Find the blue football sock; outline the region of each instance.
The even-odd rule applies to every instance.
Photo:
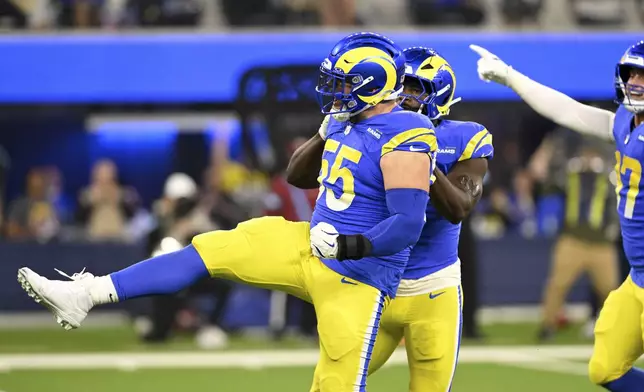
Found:
[[[209,273],[203,261],[193,245],[189,245],[181,250],[145,260],[110,275],[120,301],[150,295],[171,294],[191,285],[201,278],[208,277]]]
[[[636,368],[632,368],[619,378],[603,385],[602,386],[606,389],[613,392],[629,392],[644,391],[644,371]]]

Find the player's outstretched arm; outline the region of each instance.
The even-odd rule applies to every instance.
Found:
[[[479,201],[482,194],[483,184],[483,180],[488,168],[488,161],[485,157],[466,160],[456,163],[450,172],[446,175],[436,167],[434,172],[436,179],[431,188],[430,195],[431,202],[441,215],[447,219],[452,223],[457,224],[467,217],[471,212]]]
[[[537,112],[543,116],[562,126],[584,134],[592,135],[613,141],[612,132],[614,117],[613,112],[585,105],[560,92],[532,80],[506,64],[499,58],[484,48],[476,45],[469,45],[480,57],[477,64],[479,77],[486,82],[493,81],[507,86],[514,90],[523,100]]]
[[[317,179],[319,175],[321,167],[322,157],[325,142],[319,134],[316,134],[297,149],[291,157],[286,172],[288,183],[296,187],[303,189],[312,189],[317,188],[319,184]]]

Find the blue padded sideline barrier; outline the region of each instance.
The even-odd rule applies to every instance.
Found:
[[[0,36],[0,103],[82,103],[139,102],[159,103],[170,102],[232,102],[235,98],[240,77],[249,68],[262,65],[303,64],[318,64],[344,34],[323,32],[191,34],[90,35]],[[468,45],[474,43],[487,47],[518,69],[540,81],[580,99],[606,99],[613,96],[613,68],[627,47],[642,39],[641,34],[631,33],[452,33],[418,32],[385,33],[403,47],[422,45],[435,47],[453,64],[459,80],[457,91],[466,100],[510,100],[518,98],[508,89],[479,82],[475,71],[477,55],[469,50]]]
[[[79,271],[85,266],[89,272],[101,275],[126,267],[144,257],[144,248],[138,245],[98,244],[63,244],[9,243],[0,241],[0,311],[21,311],[42,309],[22,291],[16,279],[16,271],[23,266],[27,266],[49,278],[62,279],[53,269],[57,268],[70,274]],[[477,246],[479,258],[479,287],[482,304],[488,306],[527,304],[536,304],[540,302],[543,288],[548,272],[552,240],[543,238],[527,239],[512,235],[500,239],[479,241]],[[270,301],[266,291],[238,285],[227,309],[227,324],[236,326],[263,325],[267,324]],[[569,300],[574,302],[587,300],[588,292],[588,281],[584,279],[577,283],[569,296]],[[123,308],[124,304],[108,305],[112,308]]]

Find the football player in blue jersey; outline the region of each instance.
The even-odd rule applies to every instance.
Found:
[[[632,366],[644,352],[644,199],[642,176],[642,167],[644,160],[644,41],[640,41],[627,50],[616,66],[614,79],[616,98],[619,107],[615,113],[582,104],[559,92],[536,82],[512,68],[487,50],[475,45],[469,46],[481,56],[478,62],[478,74],[483,81],[493,81],[512,88],[526,103],[543,116],[562,126],[584,134],[591,135],[612,141],[616,144],[617,206],[623,239],[623,247],[631,267],[630,274],[620,287],[612,292],[606,300],[596,323],[594,349],[589,365],[589,375],[592,382],[614,392],[644,391],[644,372]]]
[[[410,391],[436,392],[449,390],[456,366],[461,334],[461,318],[463,298],[461,290],[460,262],[457,254],[461,220],[467,216],[479,200],[482,192],[482,181],[487,171],[488,161],[493,155],[492,136],[485,127],[477,123],[453,121],[445,119],[454,103],[460,100],[455,97],[456,77],[449,63],[431,48],[415,47],[404,50],[407,61],[401,105],[406,110],[423,114],[433,121],[438,142],[437,166],[433,172],[436,180],[430,190],[431,202],[427,206],[426,214],[427,220],[419,240],[412,251],[395,299],[384,311],[372,356],[369,373],[376,371],[389,359],[404,335],[410,370]],[[297,151],[291,161],[287,172],[289,181],[295,186],[309,188],[316,186],[315,174],[319,168],[320,147],[328,133],[328,119],[325,119],[318,134]]]
[[[320,191],[311,222],[290,222],[278,217],[259,218],[242,223],[234,230],[209,232],[194,237],[191,245],[179,251],[143,261],[113,274],[99,277],[83,272],[71,276],[68,282],[49,280],[26,268],[19,269],[18,279],[30,296],[50,309],[58,322],[66,329],[78,328],[93,306],[150,295],[173,293],[206,276],[229,279],[268,289],[282,290],[313,303],[319,319],[320,353],[313,390],[325,392],[365,391],[369,363],[382,311],[395,294],[408,260],[411,248],[417,241],[423,228],[431,178],[425,174],[433,168],[437,144],[432,124],[426,116],[402,110],[397,104],[404,77],[404,54],[389,38],[371,33],[357,33],[342,39],[322,63],[317,91],[323,114],[332,114],[321,160]]]

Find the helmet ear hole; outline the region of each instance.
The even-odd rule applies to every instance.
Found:
[[[629,78],[630,78],[630,67],[626,65],[619,65],[618,68],[618,72],[619,76],[622,81],[622,82],[627,83]]]

